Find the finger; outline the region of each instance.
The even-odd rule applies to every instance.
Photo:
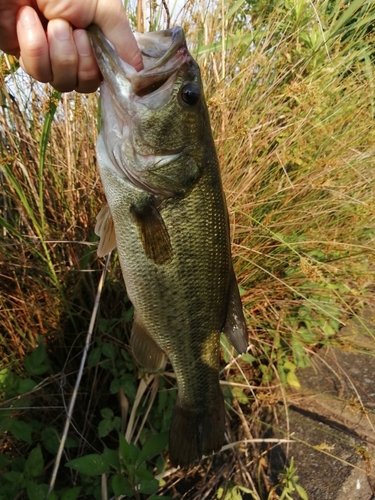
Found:
[[[19,56],[19,47],[16,29],[16,23],[17,13],[22,4],[17,6],[15,2],[11,2],[4,0],[0,0],[0,49],[9,54]]]
[[[67,92],[73,90],[77,87],[77,79],[78,57],[77,51],[73,37],[72,28],[69,22],[63,19],[53,19],[48,24],[47,33],[49,48],[49,52],[53,76],[50,82],[53,87],[61,92]]]
[[[73,32],[74,41],[77,49],[78,57],[77,86],[75,90],[82,93],[87,93],[94,92],[98,87],[100,83],[100,72],[94,55],[92,49],[91,44],[86,31],[78,29]]]
[[[50,81],[52,77],[52,73],[49,55],[47,38],[40,20],[35,10],[28,6],[24,6],[19,11],[17,17],[17,33],[20,49],[20,64],[27,73],[36,79],[42,82],[46,82]]]
[[[105,37],[115,46],[116,50],[121,58],[132,66],[138,71],[143,68],[142,56],[129,24],[128,20],[121,1],[115,1],[111,2],[111,9],[108,8],[108,0],[98,0],[98,4],[93,23],[98,25],[102,30]]]
[[[58,18],[62,18],[68,20],[75,28],[85,28],[92,23],[97,5],[99,0],[65,0],[61,1],[53,0],[36,0],[40,10],[47,19],[50,20]],[[105,0],[108,9],[111,10],[114,2],[119,0]]]

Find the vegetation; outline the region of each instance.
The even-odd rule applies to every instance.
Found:
[[[374,3],[370,1],[281,0],[277,3],[251,0],[224,1],[216,6],[186,3],[181,17],[192,49],[201,65],[230,213],[234,261],[250,331],[250,351],[238,358],[223,338],[222,382],[227,404],[229,442],[236,442],[264,436],[265,413],[272,412],[287,386],[299,387],[296,369],[309,366],[309,353],[325,344],[342,345],[339,329],[348,315],[355,314],[366,301],[374,276],[375,198]],[[248,441],[245,448],[231,445],[187,474],[169,469],[166,450],[167,432],[176,391],[170,365],[161,374],[148,376],[134,362],[128,344],[132,314],[116,255],[112,257],[101,293],[93,337],[87,336],[104,263],[96,257],[95,216],[105,202],[94,159],[99,119],[96,95],[61,95],[16,73],[17,62],[2,54],[0,96],[0,223],[2,234],[0,249],[0,396],[2,400],[0,419],[0,499],[42,499],[48,490],[85,344],[92,342],[78,390],[78,395],[51,499],[72,500],[78,498],[195,499],[208,498],[229,499],[307,498],[295,472],[299,465],[291,460],[283,476],[270,483],[264,479],[272,476],[266,455]],[[145,29],[166,26],[163,5],[154,6],[152,19],[146,18]]]

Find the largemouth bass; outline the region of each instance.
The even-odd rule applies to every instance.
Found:
[[[223,444],[225,420],[224,400],[219,384],[220,334],[223,330],[239,353],[247,350],[247,331],[239,293],[232,265],[228,214],[198,65],[189,53],[182,29],[178,27],[163,31],[135,35],[143,57],[144,69],[138,73],[120,58],[98,28],[92,25],[88,31],[104,81],[101,88],[102,124],[97,146],[97,161],[108,204],[98,215],[96,231],[100,238],[98,253],[102,256],[117,247],[128,296],[134,307],[134,319],[131,336],[131,345],[134,356],[149,371],[157,371],[167,354],[175,372],[178,388],[178,397],[173,411],[170,432],[169,453],[172,466],[190,467],[203,456],[219,450]]]

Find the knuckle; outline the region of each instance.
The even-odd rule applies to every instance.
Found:
[[[76,89],[76,82],[70,81],[60,82],[62,81],[56,81],[55,79],[50,82],[50,83],[57,91],[62,92],[70,92]]]

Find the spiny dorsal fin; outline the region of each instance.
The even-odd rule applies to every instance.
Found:
[[[113,220],[108,204],[105,204],[101,209],[96,218],[96,224],[94,230],[96,235],[100,237],[97,253],[99,257],[104,257],[113,250],[117,246]]]
[[[159,265],[164,264],[170,260],[172,256],[172,248],[168,231],[166,227],[163,219],[155,205],[153,199],[149,198],[146,203],[139,206],[133,204],[130,210],[134,220],[138,228],[144,251],[147,257]]]
[[[148,333],[146,329],[140,321],[138,321],[136,316],[135,316],[131,335],[130,344],[132,348],[134,356],[139,363],[146,368],[147,371],[151,372],[155,372],[159,370],[163,364],[165,358],[165,354]]]
[[[239,354],[246,352],[248,345],[248,336],[246,323],[244,315],[239,291],[233,267],[231,263],[231,268],[230,285],[228,307],[226,320],[223,331],[231,343],[235,348]]]

